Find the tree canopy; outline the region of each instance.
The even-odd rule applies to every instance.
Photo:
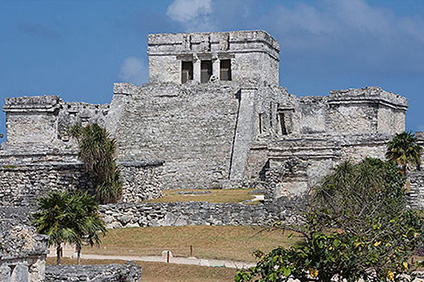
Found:
[[[398,165],[402,167],[402,170],[405,176],[406,175],[407,169],[407,165],[410,164],[419,167],[421,163],[421,155],[423,151],[422,147],[418,144],[418,140],[416,136],[410,132],[403,132],[399,134],[396,134],[390,142],[388,142],[386,156],[387,159],[391,161],[395,161]]]
[[[82,127],[81,124],[77,124],[72,127],[69,132],[71,136],[77,139],[79,147],[79,157],[82,161],[85,169],[94,179],[96,196],[97,200],[102,204],[116,202],[122,197],[122,183],[120,177],[120,172],[116,164],[115,158],[116,148],[116,143],[114,139],[110,137],[105,128],[102,127],[95,123]]]
[[[37,210],[33,216],[33,223],[39,233],[50,236],[49,245],[56,245],[57,249],[57,264],[60,264],[60,251],[64,243],[75,245],[78,253],[78,264],[80,261],[80,254],[83,243],[92,245],[99,244],[101,240],[99,235],[104,234],[106,230],[102,219],[98,212],[98,205],[93,198],[85,193],[77,192],[71,193],[67,191],[54,191],[45,197],[41,197],[37,199]]]

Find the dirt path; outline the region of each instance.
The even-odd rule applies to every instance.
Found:
[[[255,265],[254,263],[241,262],[210,259],[200,259],[193,257],[170,257],[169,263],[177,264],[198,265],[203,266],[218,267],[237,268],[235,269],[247,268],[251,267]],[[124,260],[156,262],[167,262],[167,258],[162,256],[124,256],[104,255],[82,254],[80,258],[85,259],[103,260],[107,259],[114,260]],[[54,257],[55,253],[51,252],[48,256]],[[65,253],[65,257],[70,256]]]

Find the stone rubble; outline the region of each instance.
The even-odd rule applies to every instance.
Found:
[[[49,266],[46,267],[46,277],[45,282],[66,282],[71,281],[80,282],[120,282],[124,281],[129,282],[140,282],[142,271],[140,267],[130,260],[123,265],[116,264],[102,265],[71,265]]]

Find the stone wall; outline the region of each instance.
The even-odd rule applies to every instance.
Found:
[[[141,267],[132,262],[127,262],[123,265],[116,264],[104,265],[74,265],[46,266],[46,275],[45,282],[63,282],[67,281],[82,282],[120,282],[124,281],[129,282],[140,282],[142,272]]]
[[[385,159],[386,145],[391,136],[374,134],[374,135],[318,136],[310,136],[302,138],[289,138],[272,142],[268,146],[269,168],[281,168],[285,171],[285,175],[279,184],[279,187],[271,197],[275,198],[292,195],[299,196],[306,193],[326,175],[330,172],[330,169],[342,161],[351,160],[349,161],[358,162],[367,157]]]
[[[418,140],[418,144],[422,147],[423,153],[421,157],[421,163],[422,163],[421,167],[424,167],[424,132],[416,132],[415,134]]]
[[[328,123],[328,97],[299,97],[299,110],[301,113],[301,120],[298,122],[301,126],[301,133],[304,134],[325,133],[327,131]]]
[[[81,123],[84,127],[89,123],[96,123],[103,127],[106,125],[106,119],[110,109],[110,104],[105,104],[101,105],[77,102],[63,102],[61,99],[60,102],[59,111],[57,121],[57,138],[66,144],[71,140],[68,134],[68,129],[76,123]]]
[[[163,161],[152,161],[146,162],[122,162],[117,164],[121,172],[123,183],[123,193],[122,202],[129,202],[134,203],[146,200],[158,198],[162,196],[162,179]]]
[[[9,143],[51,143],[55,141],[57,137],[56,127],[59,108],[60,98],[57,96],[37,96],[33,97],[6,98],[3,108],[6,113],[6,123],[7,139]]]
[[[424,208],[424,171],[415,171],[413,172],[409,172],[408,175],[410,183],[410,191],[408,194],[408,201],[409,201],[412,208],[417,209],[423,210]]]
[[[89,176],[83,171],[81,163],[48,163],[44,164],[6,165],[0,166],[0,204],[6,206],[33,206],[37,197],[44,196],[53,190],[81,190],[93,195],[94,191],[93,183]],[[121,170],[123,181],[123,196],[122,201],[127,202],[138,202],[147,199],[153,199],[161,196],[162,176],[162,168],[163,162],[159,161],[146,161],[142,162],[128,162],[117,165]]]
[[[118,124],[115,129],[119,150],[118,160],[123,161],[137,159],[161,159],[165,161],[164,170],[164,188],[201,188],[222,187],[228,180],[241,182],[245,177],[247,172],[247,165],[250,152],[251,142],[257,138],[268,138],[279,130],[276,120],[279,102],[285,106],[295,98],[283,88],[273,87],[240,87],[238,83],[217,81],[203,84],[186,84],[180,85],[168,83],[156,84],[146,84],[139,88],[126,84],[115,84],[116,98],[114,102],[119,109],[116,113]]]
[[[74,190],[79,189],[93,193],[93,185],[89,178],[81,169],[81,164],[30,164],[26,165],[5,165],[0,168],[0,204],[7,206],[33,206],[37,197],[44,196],[53,190]]]
[[[236,96],[238,88],[233,85],[209,84],[192,86],[169,84],[149,84],[140,88],[132,95],[131,100],[122,111],[122,116],[117,129],[116,137],[119,150],[118,160],[123,161],[129,161],[133,159],[159,159],[165,161],[163,182],[164,188],[177,187],[188,187],[192,188],[217,186],[220,181],[228,179],[234,133],[236,125],[238,106],[238,100]]]
[[[397,94],[385,91],[378,87],[367,87],[360,89],[334,90],[330,92],[328,101],[329,107],[329,115],[328,132],[343,134],[385,134],[392,135],[405,131],[405,112],[408,106],[407,99]]]
[[[203,225],[264,225],[273,219],[278,219],[282,221],[292,223],[298,221],[299,216],[291,206],[280,205],[279,207],[273,207],[273,211],[269,212],[266,205],[247,205],[232,203],[187,202],[176,202],[174,203],[168,203],[112,204],[100,206],[100,211],[108,228],[166,226]]]

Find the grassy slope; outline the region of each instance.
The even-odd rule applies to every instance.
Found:
[[[193,245],[193,255],[199,258],[220,259],[251,262],[255,261],[254,257],[250,254],[255,250],[260,249],[267,252],[280,245],[285,246],[291,245],[299,239],[299,237],[287,238],[287,231],[283,236],[281,230],[277,230],[270,232],[266,231],[262,232],[260,228],[256,228],[241,226],[182,226],[178,227],[157,227],[116,229],[110,230],[102,240],[102,245],[98,248],[83,247],[82,253],[96,254],[125,255],[161,255],[162,250],[171,250],[174,256],[179,256],[188,257],[190,254],[190,245]]]

